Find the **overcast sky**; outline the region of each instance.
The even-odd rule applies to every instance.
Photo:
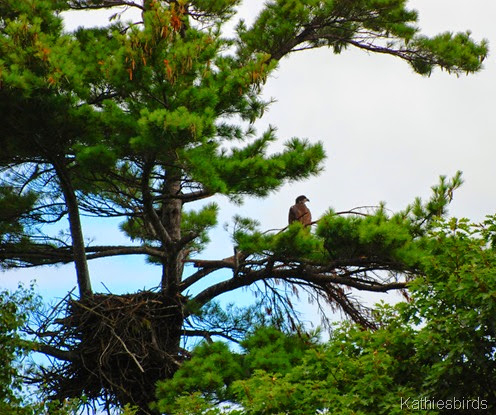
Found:
[[[247,200],[243,206],[232,206],[223,198],[218,199],[222,207],[219,229],[213,233],[213,242],[204,257],[224,257],[232,254],[229,236],[221,227],[235,214],[257,216],[264,229],[286,226],[288,208],[299,194],[305,194],[311,201],[309,205],[315,218],[331,207],[337,210],[345,210],[364,205],[376,205],[383,200],[392,211],[402,209],[417,196],[428,197],[432,185],[437,183],[439,175],[451,175],[462,169],[465,185],[457,192],[450,211],[452,215],[480,221],[487,214],[495,214],[496,190],[492,181],[496,175],[495,150],[496,122],[494,101],[496,97],[496,60],[491,51],[496,48],[496,2],[492,0],[416,0],[408,3],[420,14],[420,26],[427,35],[448,31],[471,31],[475,40],[489,39],[490,53],[483,71],[475,75],[457,77],[437,70],[428,78],[413,73],[408,64],[394,57],[374,55],[351,49],[335,56],[328,49],[300,52],[282,60],[278,70],[265,85],[264,96],[277,100],[257,126],[261,133],[269,124],[277,127],[281,142],[295,136],[323,142],[328,156],[324,173],[301,183],[289,185],[265,199]],[[142,259],[120,258],[116,260],[100,260],[91,264],[94,290],[103,291],[102,281],[113,291],[122,292],[158,285],[159,270],[152,266],[142,266]],[[72,264],[58,268],[12,271],[1,276],[0,287],[15,287],[18,280],[28,281],[36,277],[41,294],[61,296],[75,285],[75,273]],[[85,233],[99,244],[119,239],[110,227],[90,224]],[[241,13],[249,20],[255,16],[261,2],[250,0],[241,7]],[[68,29],[78,25],[97,24],[95,16],[82,19],[79,15],[66,20]]]

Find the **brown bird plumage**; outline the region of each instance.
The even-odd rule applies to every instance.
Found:
[[[289,211],[288,220],[289,224],[293,223],[294,221],[298,221],[302,223],[302,224],[306,226],[310,226],[312,221],[310,209],[309,211],[308,207],[304,204],[310,200],[303,195],[296,198],[295,205],[291,206]]]

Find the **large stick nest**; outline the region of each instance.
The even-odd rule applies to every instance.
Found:
[[[43,378],[52,399],[62,399],[85,396],[93,400],[103,399],[105,403],[122,405],[130,403],[146,409],[148,403],[154,400],[155,383],[159,380],[171,377],[182,360],[180,352],[180,343],[183,321],[183,304],[179,298],[168,298],[159,293],[147,292],[140,292],[135,294],[121,295],[95,295],[83,301],[70,298],[65,302],[65,317],[55,321],[62,326],[49,342],[58,348],[66,351],[71,360],[45,370]]]

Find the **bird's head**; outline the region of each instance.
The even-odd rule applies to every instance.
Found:
[[[299,203],[303,203],[311,201],[306,197],[307,196],[301,195],[296,198],[296,202],[297,204]]]

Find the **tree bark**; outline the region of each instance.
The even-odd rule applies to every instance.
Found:
[[[72,242],[72,253],[75,265],[80,298],[82,299],[92,295],[92,290],[88,266],[85,249],[83,233],[80,218],[77,198],[71,181],[67,171],[61,163],[55,161],[54,166],[60,182],[60,186],[63,194],[68,213],[68,217]]]
[[[166,260],[163,267],[161,284],[162,288],[166,295],[172,297],[177,294],[180,290],[179,286],[181,281],[184,268],[184,250],[181,244],[182,200],[178,197],[181,190],[181,184],[180,177],[175,177],[171,174],[172,177],[165,182],[163,191],[165,199],[162,205],[161,214],[161,221],[171,238],[172,242],[166,256]]]

